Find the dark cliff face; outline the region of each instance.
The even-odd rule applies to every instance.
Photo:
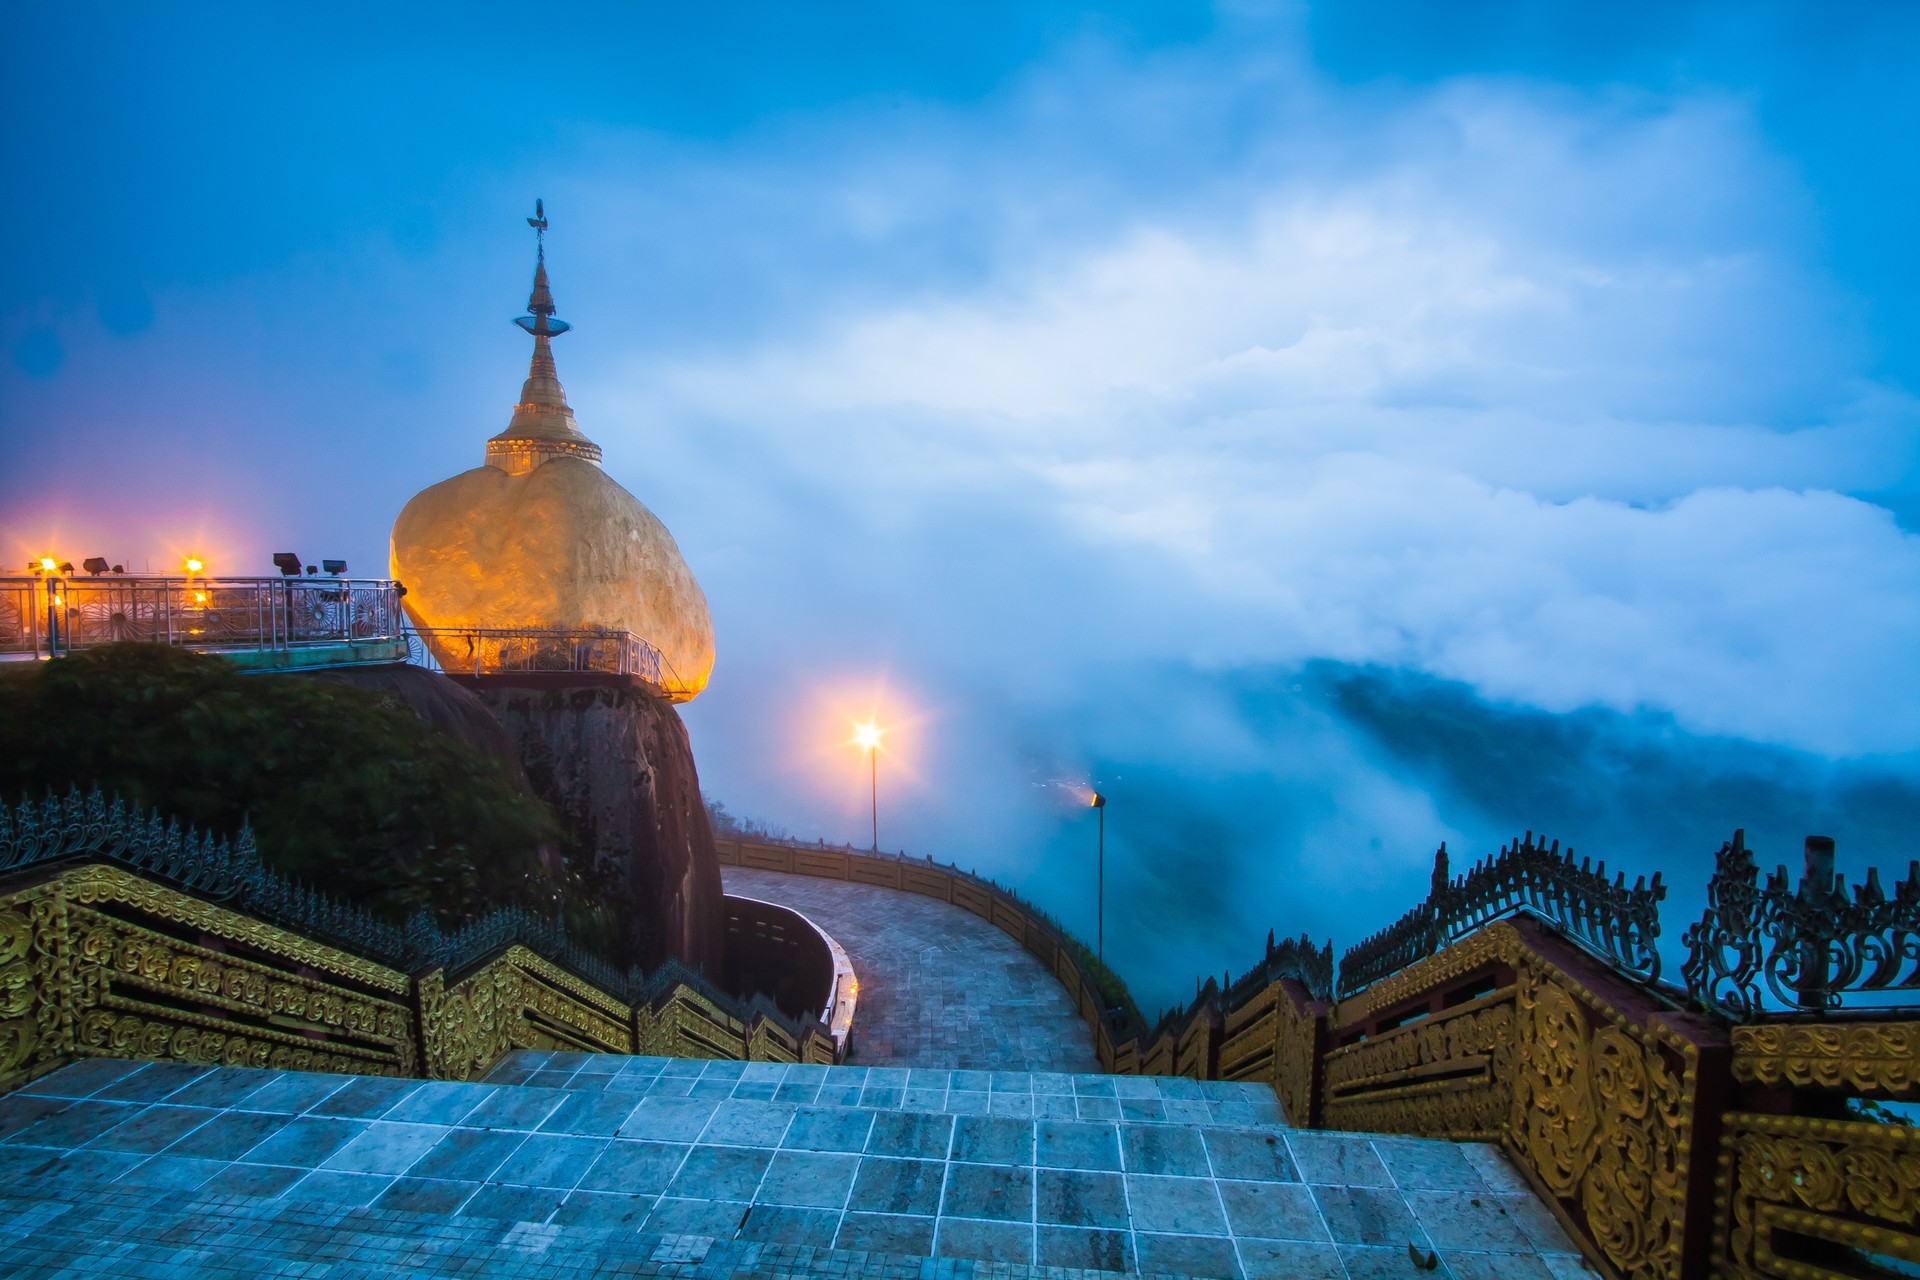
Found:
[[[575,860],[619,917],[623,930],[616,961],[652,968],[670,957],[718,977],[722,971],[724,920],[718,863],[686,730],[670,703],[619,677],[536,675],[457,678],[506,730],[536,793],[552,807],[569,834]]]

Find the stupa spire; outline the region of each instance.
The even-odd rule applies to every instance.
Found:
[[[598,465],[602,451],[579,430],[565,396],[552,355],[551,340],[572,328],[557,317],[544,259],[544,234],[548,226],[543,200],[536,200],[536,213],[526,221],[536,232],[536,269],[526,315],[514,318],[514,323],[535,338],[528,376],[508,428],[487,442],[486,463],[512,474],[525,474],[554,457],[575,457]]]

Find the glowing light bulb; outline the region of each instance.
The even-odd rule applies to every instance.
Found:
[[[202,572],[206,568],[202,559],[189,555],[184,562],[185,571],[190,575]]]
[[[870,751],[877,750],[885,731],[870,721],[863,724],[855,724],[853,742],[864,750]]]
[[[55,571],[58,565],[58,561],[51,557],[41,557],[38,562],[42,571],[50,573]]]

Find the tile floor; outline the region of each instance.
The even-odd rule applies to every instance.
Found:
[[[1110,1074],[800,1065],[709,1060],[629,1058],[601,1054],[524,1052],[507,1055],[486,1078],[489,1083],[568,1089],[606,1094],[599,1102],[569,1101],[576,1108],[600,1107],[603,1115],[621,1114],[621,1095],[641,1092],[651,1096],[774,1101],[799,1105],[1001,1116],[1022,1119],[1070,1119],[1185,1124],[1284,1123],[1273,1092],[1265,1086],[1191,1080],[1180,1077],[1129,1077]]]
[[[76,1064],[0,1100],[0,1183],[19,1199],[0,1207],[0,1270],[54,1265],[42,1254],[62,1239],[77,1269],[146,1245],[161,1218],[191,1203],[230,1237],[255,1219],[356,1214],[369,1223],[411,1220],[492,1239],[543,1237],[549,1253],[593,1260],[625,1238],[629,1261],[674,1239],[708,1240],[697,1267],[746,1265],[742,1249],[801,1251],[809,1274],[864,1274],[854,1255],[884,1255],[888,1268],[919,1256],[923,1275],[969,1263],[1021,1269],[1059,1267],[1226,1277],[1563,1277],[1587,1274],[1559,1228],[1492,1147],[1297,1131],[1252,1116],[1251,1087],[1018,1073],[935,1072],[919,1083],[861,1070],[523,1053],[502,1068],[527,1078],[517,1084],[396,1081],[101,1060]],[[1236,1121],[1166,1116],[1172,1102],[1248,1108]],[[64,1235],[34,1207],[58,1205],[94,1226]],[[1160,1117],[1124,1118],[1123,1100],[1159,1103]],[[913,1088],[942,1094],[944,1109],[906,1105]],[[122,1217],[87,1217],[117,1196],[134,1198]],[[1026,1115],[994,1111],[995,1097],[1028,1099]],[[1439,1255],[1437,1271],[1415,1269],[1408,1248]],[[985,1110],[954,1110],[954,1095],[985,1095]],[[1035,1104],[1042,1099],[1072,1099],[1072,1117]]]

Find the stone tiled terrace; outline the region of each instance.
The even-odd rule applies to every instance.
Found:
[[[810,917],[848,952],[861,987],[854,1029],[854,1062],[920,1067],[1090,1072],[1099,1070],[1091,1035],[1056,978],[1007,934],[963,908],[917,894],[892,889],[739,867],[722,868],[725,891],[786,905]]]
[[[485,1084],[418,1082],[96,1060],[71,1066],[0,1101],[0,1273],[23,1275],[876,1275],[1063,1275],[1059,1267],[1230,1277],[1544,1277],[1586,1275],[1564,1235],[1493,1148],[1285,1130],[1275,1119],[1270,1093],[1258,1087],[1072,1074],[806,1067],[564,1054],[516,1054]]]

